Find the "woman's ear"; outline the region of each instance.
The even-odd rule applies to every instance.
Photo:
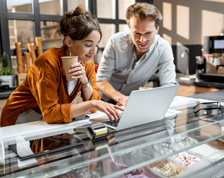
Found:
[[[72,40],[70,36],[66,36],[65,39],[65,43],[67,47],[71,47],[72,45]]]

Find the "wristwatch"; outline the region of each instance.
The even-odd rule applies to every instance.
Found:
[[[82,84],[82,88],[87,88],[91,86],[91,83],[88,77],[88,83],[84,84]]]

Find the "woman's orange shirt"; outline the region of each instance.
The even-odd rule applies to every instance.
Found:
[[[66,55],[64,47],[59,48],[50,48],[44,53],[36,59],[31,68],[28,72],[25,81],[19,86],[15,90],[10,96],[7,101],[2,111],[1,120],[1,127],[5,126],[14,125],[19,115],[20,114],[27,111],[31,109],[38,111],[42,114],[44,120],[48,123],[55,123],[70,122],[72,121],[71,112],[71,102],[82,89],[80,81],[78,81],[76,86],[73,92],[69,96],[68,91],[68,85],[62,63],[61,57]],[[100,100],[100,95],[98,90],[96,86],[96,81],[95,66],[93,58],[90,63],[84,65],[86,72],[86,76],[90,79],[93,90],[93,93],[90,100]],[[84,101],[84,98],[82,93],[82,97]]]

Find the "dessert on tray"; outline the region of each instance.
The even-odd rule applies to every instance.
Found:
[[[185,169],[181,167],[176,165],[172,162],[166,159],[163,160],[155,163],[154,163],[148,166],[153,169],[153,170],[158,172],[164,176],[169,177],[176,177],[183,173],[185,170]]]
[[[179,162],[180,163],[185,165],[186,166],[191,166],[200,161],[201,159],[198,157],[194,155],[189,154],[186,152],[183,152],[179,153],[175,155],[174,154],[171,158]]]

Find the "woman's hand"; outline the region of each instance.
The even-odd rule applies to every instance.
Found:
[[[86,72],[85,69],[80,62],[76,62],[78,63],[73,63],[75,64],[71,65],[71,69],[69,70],[69,74],[72,79],[80,79],[80,81],[83,85],[84,84],[88,83],[88,80],[86,76]]]
[[[92,102],[94,106],[94,108],[105,113],[111,121],[112,119],[113,121],[113,117],[115,121],[119,120],[120,119],[120,115],[118,111],[115,109],[118,109],[122,111],[123,111],[123,108],[119,107],[120,106],[115,105],[99,100],[92,100]]]

